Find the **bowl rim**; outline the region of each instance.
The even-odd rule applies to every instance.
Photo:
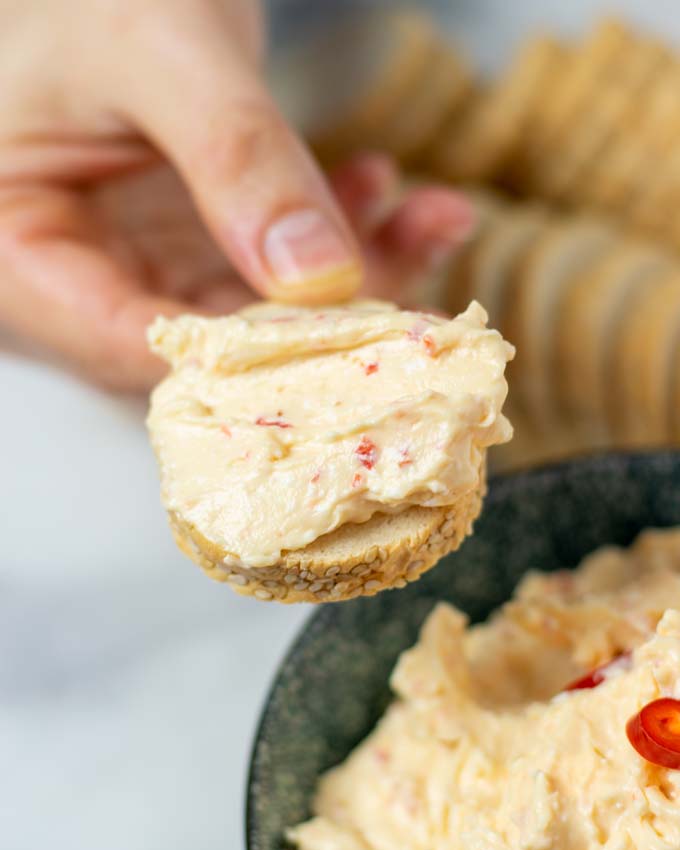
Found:
[[[278,687],[282,672],[297,653],[300,646],[310,639],[310,635],[332,616],[338,603],[320,603],[309,614],[298,628],[290,644],[276,665],[260,706],[258,718],[252,736],[245,779],[244,798],[244,837],[246,850],[256,850],[252,843],[252,836],[255,830],[255,808],[254,789],[258,767],[258,753],[263,730],[267,722],[274,694]],[[665,447],[631,450],[582,451],[567,458],[535,466],[528,466],[495,474],[489,477],[487,494],[484,499],[483,508],[502,497],[506,488],[518,480],[533,481],[562,474],[568,469],[575,467],[596,467],[612,463],[631,462],[647,459],[677,458],[680,454],[680,449]]]

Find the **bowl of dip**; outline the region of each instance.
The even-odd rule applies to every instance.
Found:
[[[579,808],[579,839],[590,848],[590,828],[607,839],[615,827],[642,842],[656,804],[659,809],[657,833],[666,831],[666,846],[673,847],[680,816],[668,813],[680,772],[663,771],[638,756],[625,736],[625,718],[654,696],[680,696],[655,653],[673,654],[680,617],[662,610],[674,604],[676,560],[680,595],[680,534],[666,533],[638,538],[647,529],[667,529],[680,524],[680,452],[610,453],[493,479],[473,536],[420,580],[400,590],[320,608],[313,613],[278,670],[263,711],[253,748],[247,791],[246,835],[248,850],[282,850],[288,830],[312,817],[320,776],[343,761],[369,736],[398,693],[400,704],[419,706],[416,720],[452,750],[468,745],[461,724],[473,737],[485,734],[453,697],[445,712],[436,702],[450,684],[446,677],[456,666],[457,632],[465,627],[448,602],[472,624],[482,623],[510,598],[527,573],[549,573],[523,582],[519,602],[508,608],[508,621],[480,629],[469,653],[477,654],[469,683],[459,685],[475,703],[475,721],[484,716],[501,749],[513,738],[520,758],[510,750],[500,768],[479,764],[476,749],[466,761],[437,762],[445,756],[425,749],[420,757],[428,774],[458,772],[453,786],[430,788],[427,812],[408,788],[418,782],[409,772],[419,758],[400,744],[393,747],[389,729],[371,738],[349,772],[345,766],[322,785],[318,804],[342,825],[353,806],[360,822],[365,798],[376,830],[385,807],[395,801],[404,811],[364,844],[322,821],[301,834],[310,847],[374,848],[401,822],[404,836],[433,827],[432,793],[440,793],[443,807],[468,782],[471,818],[513,846],[543,846],[519,842],[551,840],[554,846],[580,846],[556,832],[565,828],[559,783],[579,775],[580,808],[592,796],[592,824]],[[612,782],[611,770],[627,771],[625,793],[638,803],[622,806],[630,821],[623,827],[615,806],[595,811],[597,798],[615,799],[619,788],[600,789],[597,782]],[[623,581],[638,581],[637,568],[624,549],[637,539],[650,570],[642,604],[638,587],[617,597]],[[392,775],[388,797],[375,796],[381,762],[393,761],[403,780],[398,788]],[[573,609],[563,604],[578,597],[574,581],[588,570],[588,591]],[[605,740],[600,747],[587,745],[587,766],[576,760],[584,735]],[[593,685],[611,688],[599,722]],[[403,657],[390,686],[390,677],[401,654],[417,643],[422,625],[435,608],[416,650]],[[537,751],[538,767],[529,761],[535,730],[548,739]],[[601,546],[609,548],[576,575],[568,573]],[[396,740],[411,724],[400,724],[399,707],[390,714]],[[639,673],[632,696],[623,688],[631,666]],[[586,732],[577,724],[584,714],[596,718]],[[537,714],[515,726],[526,704]],[[464,846],[482,847],[472,830]],[[655,804],[649,782],[664,798]],[[521,734],[532,736],[525,745],[516,742]],[[508,790],[514,781],[519,790],[513,797]],[[496,800],[493,782],[503,784]],[[455,816],[466,812],[458,800]],[[597,628],[587,631],[588,617]],[[545,752],[556,749],[548,763]]]

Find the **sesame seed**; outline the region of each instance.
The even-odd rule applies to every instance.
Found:
[[[317,581],[316,581],[309,586],[309,591],[313,593],[315,593],[323,588],[324,586],[323,582]]]
[[[239,574],[232,574],[227,579],[230,583],[235,584],[241,586],[246,586],[249,582],[245,575]]]
[[[283,580],[287,584],[293,584],[300,579],[298,573],[292,573],[290,572],[285,575]]]
[[[412,562],[409,566],[407,570],[408,574],[412,574],[417,572],[421,570],[424,565],[424,560],[417,560]]]
[[[305,581],[301,581],[299,582],[293,586],[295,590],[300,591],[307,590],[309,586],[309,583]]]
[[[186,540],[190,548],[194,554],[198,556],[202,556],[202,553],[197,543],[191,537],[187,536],[184,539]]]
[[[254,594],[258,599],[266,601],[272,599],[273,595],[270,591],[262,589],[257,589]]]
[[[279,587],[280,585],[278,581],[272,580],[268,580],[263,582],[263,586],[267,588],[271,588],[275,589]]]
[[[327,577],[331,577],[337,575],[340,571],[340,567],[336,566],[333,566],[327,569],[325,574]]]
[[[379,590],[382,586],[382,582],[375,580],[371,580],[366,582],[364,586],[366,591]]]

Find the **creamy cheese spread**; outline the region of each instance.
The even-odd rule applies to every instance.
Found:
[[[500,411],[507,392],[504,369],[514,350],[496,331],[487,329],[485,312],[476,302],[453,321],[424,313],[406,312],[384,302],[366,301],[320,310],[260,304],[228,317],[213,319],[191,316],[156,320],[149,330],[150,347],[172,366],[171,374],[154,390],[148,422],[161,471],[163,504],[227,553],[225,563],[258,567],[275,564],[284,550],[301,548],[345,523],[366,521],[376,512],[398,512],[412,506],[446,506],[480,485],[486,447],[510,439],[511,427]]]
[[[680,772],[651,764],[637,753],[626,736],[626,722],[646,704],[661,697],[680,698],[680,530],[646,532],[629,551],[608,547],[591,555],[578,571],[528,575],[511,601],[487,623],[468,628],[463,614],[441,603],[425,623],[418,644],[401,657],[391,680],[397,699],[370,737],[341,765],[323,777],[314,806],[316,817],[291,831],[291,837],[302,850],[597,850],[678,850],[680,846]],[[591,669],[616,657],[595,686],[565,691],[567,685]]]

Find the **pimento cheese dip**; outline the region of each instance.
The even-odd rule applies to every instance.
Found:
[[[680,772],[659,763],[680,764],[680,530],[645,532],[629,551],[607,546],[590,556],[577,571],[527,575],[511,601],[485,624],[468,627],[464,616],[448,604],[439,604],[424,624],[418,644],[402,655],[390,681],[397,698],[373,733],[343,763],[322,778],[314,804],[314,819],[290,831],[290,839],[302,850],[601,850],[678,850],[680,846]]]
[[[485,311],[475,303],[453,320],[422,313],[401,311],[386,302],[364,301],[320,310],[260,304],[229,317],[213,319],[191,316],[156,320],[149,331],[150,346],[173,367],[171,373],[153,392],[148,424],[160,466],[163,504],[228,553],[225,564],[265,567],[277,562],[283,551],[301,548],[345,523],[365,521],[377,512],[397,512],[412,506],[446,506],[480,485],[486,447],[509,440],[512,431],[501,410],[507,391],[504,369],[514,350],[496,331],[487,329]]]

